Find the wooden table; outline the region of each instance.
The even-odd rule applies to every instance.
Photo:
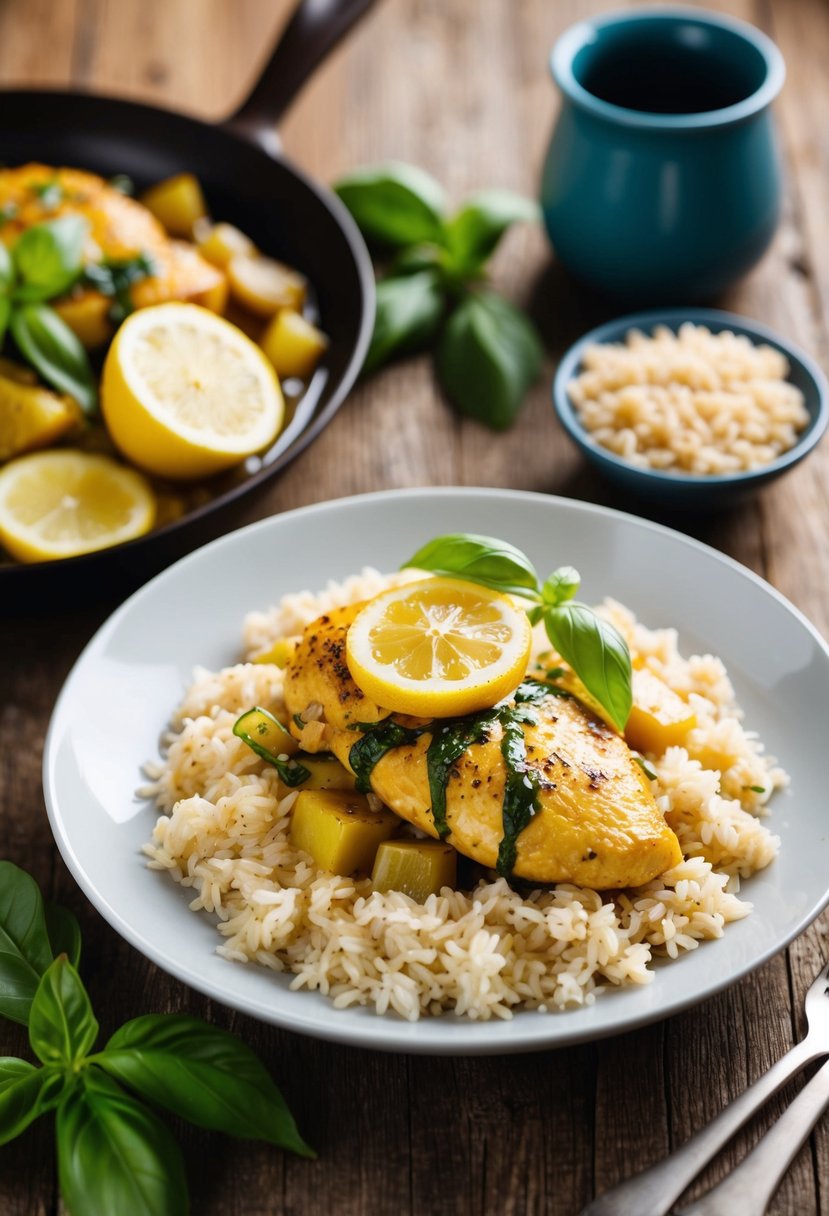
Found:
[[[194,1211],[204,1216],[331,1211],[343,1216],[576,1213],[592,1195],[670,1151],[763,1071],[803,1032],[802,996],[826,951],[826,918],[753,976],[693,1011],[617,1040],[534,1056],[460,1060],[409,1058],[345,1049],[271,1029],[214,1005],[161,973],[118,938],[84,900],[60,862],[47,825],[39,781],[42,742],[54,698],[79,649],[113,605],[86,612],[56,606],[45,620],[2,624],[0,727],[0,853],[32,871],[46,891],[76,909],[85,935],[84,974],[106,1030],[141,1011],[192,1011],[244,1036],[266,1059],[321,1159],[310,1165],[267,1148],[182,1129]],[[546,68],[546,50],[566,24],[611,6],[591,0],[387,0],[320,71],[284,125],[284,141],[294,158],[322,180],[389,156],[415,162],[437,174],[455,201],[474,188],[498,184],[533,194],[557,101]],[[321,439],[247,513],[247,521],[313,501],[385,487],[449,483],[512,486],[627,506],[588,472],[555,423],[549,405],[549,380],[558,354],[586,327],[609,312],[566,281],[540,232],[526,227],[511,234],[496,258],[498,287],[532,310],[548,345],[547,365],[515,429],[499,438],[454,416],[440,396],[426,358],[396,366],[357,391]],[[1,84],[68,84],[140,97],[218,117],[235,103],[286,13],[289,0],[5,0],[0,9]],[[777,110],[788,176],[785,216],[773,248],[762,265],[722,304],[771,324],[827,363],[829,256],[826,183],[829,179],[829,8],[819,0],[725,0],[712,6],[754,21],[777,39],[789,64],[789,80]],[[829,447],[749,504],[714,519],[683,519],[678,525],[744,562],[791,598],[825,633],[829,631]],[[7,1216],[54,1212],[58,1207],[52,1131],[45,1120],[0,1155],[0,1211]],[[769,1210],[778,1216],[829,1212],[829,1126],[823,1126],[802,1151]],[[781,1108],[774,1103],[704,1177],[708,1184],[729,1170]],[[1,1053],[25,1052],[24,1036],[4,1024]]]

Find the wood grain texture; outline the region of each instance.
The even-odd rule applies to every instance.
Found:
[[[243,1035],[270,1067],[321,1159],[313,1164],[181,1126],[194,1210],[205,1216],[309,1216],[328,1206],[340,1216],[573,1216],[591,1196],[678,1145],[803,1034],[802,995],[826,954],[827,920],[822,918],[787,951],[726,993],[663,1024],[607,1042],[524,1058],[457,1060],[407,1058],[346,1049],[273,1030],[212,1004],[155,969],[106,927],[69,878],[51,841],[40,790],[41,743],[54,698],[75,656],[112,606],[103,602],[95,612],[64,608],[47,622],[3,624],[0,657],[0,852],[32,871],[45,890],[77,911],[85,936],[84,972],[105,1032],[141,1010],[194,1012]],[[392,156],[421,164],[444,182],[453,201],[481,186],[500,185],[534,193],[557,102],[545,67],[547,50],[561,30],[577,18],[617,6],[613,0],[386,0],[316,75],[283,125],[285,148],[305,168],[326,181],[357,165]],[[589,473],[552,420],[548,386],[557,358],[573,338],[614,310],[568,282],[539,232],[525,227],[509,235],[495,261],[494,280],[510,297],[530,308],[545,339],[547,363],[516,428],[498,439],[448,410],[425,357],[391,368],[356,391],[321,439],[243,514],[240,523],[318,500],[387,487],[452,483],[518,487],[564,494],[640,511]],[[0,83],[73,85],[170,104],[217,121],[239,103],[292,4],[281,0],[0,0]],[[784,218],[771,252],[722,304],[768,322],[826,362],[829,350],[828,76],[829,8],[823,0],[718,0],[708,6],[755,21],[779,41],[791,73],[777,111],[788,178]],[[717,518],[667,520],[715,545],[770,580],[829,633],[829,450],[825,446],[794,474],[769,488],[761,497]],[[0,1213],[21,1216],[58,1212],[51,1132],[44,1122],[0,1154]],[[769,1210],[773,1216],[829,1214],[829,1128],[821,1126],[802,1152]],[[738,1137],[692,1193],[724,1175],[769,1124],[788,1092]],[[0,1052],[25,1052],[25,1035],[4,1025]]]

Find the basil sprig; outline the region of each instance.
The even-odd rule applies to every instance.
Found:
[[[547,635],[555,649],[577,674],[587,690],[605,710],[620,732],[625,728],[632,705],[632,675],[630,653],[626,642],[615,626],[598,615],[587,605],[574,599],[580,585],[580,576],[572,566],[561,566],[542,583],[531,561],[519,549],[499,539],[474,534],[460,533],[433,538],[400,567],[411,567],[472,582],[532,601],[528,613],[533,624],[543,621]]]
[[[387,274],[378,282],[375,328],[363,372],[371,373],[393,358],[434,347],[436,372],[444,391],[459,411],[499,431],[508,428],[514,421],[527,392],[541,370],[543,352],[536,331],[527,317],[507,300],[484,286],[487,263],[505,232],[513,223],[538,219],[536,204],[507,190],[485,190],[470,197],[453,216],[447,214],[443,191],[435,180],[418,168],[395,162],[363,170],[340,181],[335,188],[365,236],[383,258],[391,258]]]
[[[81,216],[65,216],[27,228],[10,248],[0,244],[0,347],[9,331],[22,357],[53,387],[73,397],[85,412],[92,413],[97,405],[96,381],[86,353],[76,335],[46,301],[66,294],[79,278],[83,267],[83,249],[88,225]]]
[[[8,861],[0,861],[0,1014],[28,1026],[30,1047],[42,1066],[15,1057],[0,1057],[0,1145],[17,1137],[40,1115],[56,1111],[58,1172],[63,1200],[71,1216],[182,1216],[189,1209],[182,1155],[166,1124],[142,1100],[199,1126],[240,1138],[259,1139],[309,1158],[314,1155],[300,1136],[286,1104],[262,1063],[241,1040],[187,1015],[145,1015],[129,1021],[113,1034],[102,1050],[93,1053],[99,1029],[88,994],[77,970],[81,933],[69,910],[45,903],[31,877]]]

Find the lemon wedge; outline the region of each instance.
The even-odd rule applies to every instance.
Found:
[[[0,540],[11,556],[22,562],[47,561],[75,556],[124,542],[144,534],[152,527],[155,516],[155,498],[143,475],[124,467],[108,457],[70,450],[55,450],[19,457],[0,471]]]
[[[517,687],[526,671],[531,645],[531,630],[527,613],[505,596],[465,581],[445,578],[431,578],[383,592],[360,610],[349,628],[346,641],[347,661],[351,675],[362,691],[381,706],[396,712],[425,717],[448,717],[470,713],[494,705]]]
[[[159,476],[185,480],[208,476],[233,465],[270,444],[280,430],[285,408],[276,373],[261,349],[232,324],[204,308],[184,303],[168,303],[137,310],[123,323],[109,349],[104,368],[101,392],[101,407],[110,434],[120,451],[133,463]]]

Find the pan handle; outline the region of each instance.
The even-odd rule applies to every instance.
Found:
[[[375,0],[300,0],[260,77],[243,103],[226,121],[226,125],[270,151],[278,150],[279,145],[274,126],[319,64],[372,5]]]

